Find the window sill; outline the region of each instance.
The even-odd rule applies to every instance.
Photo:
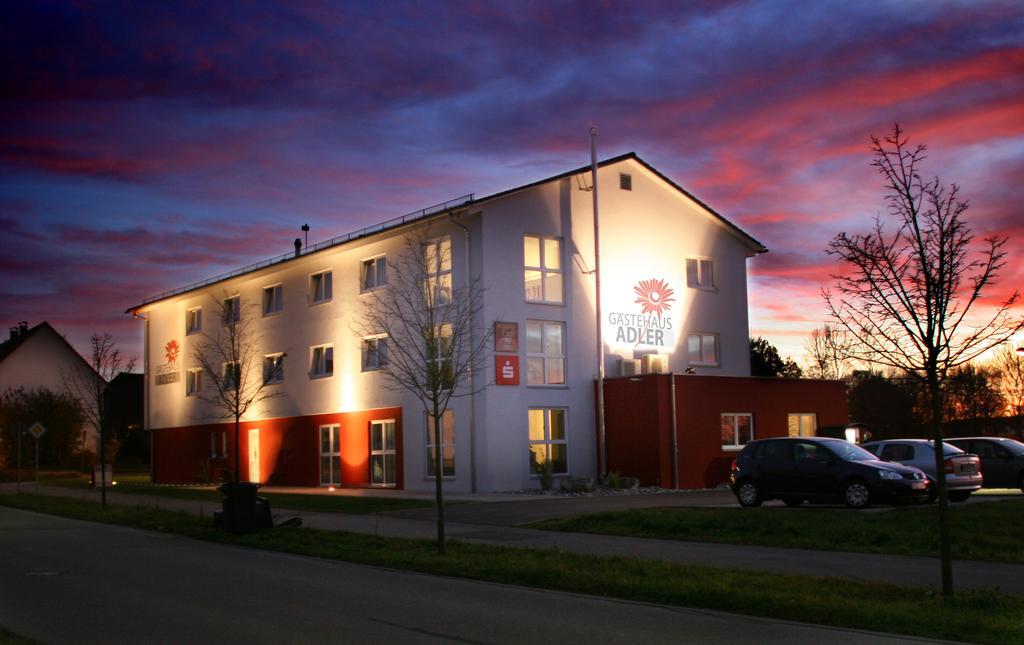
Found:
[[[710,287],[706,287],[697,285],[687,285],[689,289],[700,291],[709,292],[717,292],[720,290],[714,286]]]
[[[720,368],[722,364],[718,363],[710,364],[712,363],[700,363],[692,362],[687,365],[690,367],[701,367]]]
[[[283,309],[281,310],[270,312],[264,312],[262,315],[263,318],[271,318],[282,314],[283,313]]]
[[[383,290],[387,285],[380,285],[375,287],[369,288],[364,288],[360,290],[359,295],[361,296],[375,293],[375,292]]]
[[[370,367],[368,368],[362,368],[360,372],[361,373],[377,373],[382,371],[384,367]]]
[[[325,379],[333,377],[333,373],[326,374],[309,374],[309,380],[316,380]]]
[[[317,301],[311,301],[310,303],[310,307],[313,307],[326,304],[333,302],[333,298],[329,299],[328,299]]]
[[[729,452],[737,452],[743,450],[746,446],[746,444],[738,446],[721,446],[722,451]]]
[[[531,384],[527,383],[525,387],[536,389],[568,390],[571,387],[567,384]]]
[[[185,334],[187,336],[191,336],[201,334],[202,329],[196,329],[191,331],[187,330]]]
[[[524,300],[525,304],[536,305],[563,306],[564,308],[565,304],[564,301],[538,301]]]
[[[283,379],[277,379],[279,380],[266,381],[262,384],[265,386],[270,386],[283,384]]]

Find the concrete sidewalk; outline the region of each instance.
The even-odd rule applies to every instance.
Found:
[[[888,583],[937,589],[941,586],[938,560],[931,558],[692,542],[557,532],[457,521],[457,506],[447,507],[447,534],[450,538],[475,543],[534,549],[554,549],[585,554],[625,556],[713,566]],[[304,526],[321,529],[344,531],[391,537],[433,539],[436,527],[432,513],[424,509],[367,515],[297,511],[277,508],[275,518],[302,517]],[[1024,565],[957,560],[954,564],[954,578],[957,589],[997,588],[1001,591],[1024,595]],[[108,503],[122,505],[146,505],[210,516],[220,505],[208,502],[112,492],[108,492]],[[99,494],[91,490],[40,486],[39,493],[96,500]],[[14,492],[10,485],[3,485],[4,492]],[[574,507],[573,512],[588,512]],[[634,501],[645,496],[628,498]]]

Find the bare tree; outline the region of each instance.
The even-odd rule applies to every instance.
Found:
[[[131,372],[136,364],[134,358],[126,359],[117,347],[109,333],[94,333],[90,338],[90,355],[87,361],[91,369],[71,369],[62,371],[62,378],[64,389],[82,403],[82,411],[88,423],[94,427],[99,437],[98,453],[101,472],[101,504],[105,507],[107,487],[106,467],[109,455],[107,438],[108,414],[106,407],[104,393],[107,383],[122,372]]]
[[[225,295],[214,309],[221,312],[220,326],[215,324],[212,332],[203,334],[193,348],[193,359],[202,369],[203,378],[208,379],[212,387],[200,387],[196,396],[208,405],[213,418],[230,419],[234,420],[234,465],[230,475],[233,482],[240,482],[240,421],[255,404],[277,396],[281,393],[266,388],[275,374],[264,374],[260,337],[253,329],[253,316],[249,315],[252,307],[242,308],[239,296],[229,297]],[[283,369],[283,363],[275,362],[271,369],[276,370]]]
[[[1007,343],[999,347],[989,364],[996,372],[999,386],[1009,411],[1015,418],[1018,437],[1024,436],[1021,424],[1024,413],[1024,356],[1018,353],[1012,343]]]
[[[878,216],[868,234],[839,234],[829,243],[828,252],[842,261],[849,272],[833,276],[836,285],[823,293],[831,317],[849,334],[852,359],[899,369],[924,382],[930,399],[930,423],[936,448],[936,471],[943,474],[942,427],[942,387],[949,371],[1005,341],[1024,326],[1024,319],[1013,316],[1012,309],[1020,295],[1015,292],[979,323],[967,316],[1006,264],[1005,238],[989,237],[978,251],[972,248],[974,238],[963,216],[969,205],[959,197],[958,185],[944,186],[938,178],[925,182],[918,167],[925,158],[925,145],[910,146],[898,124],[884,140],[873,137],[874,166],[883,177],[890,218],[895,222],[890,232]],[[945,480],[938,476],[939,506],[938,516],[943,594],[950,597],[953,591]]]
[[[850,344],[845,332],[841,327],[834,324],[826,323],[822,327],[813,329],[810,336],[804,343],[805,359],[807,366],[806,374],[809,378],[830,379],[843,379],[849,374],[850,366],[847,357],[850,351]]]
[[[403,248],[396,262],[389,264],[386,287],[369,292],[362,315],[353,323],[354,331],[364,339],[364,361],[368,354],[384,376],[385,388],[407,392],[416,397],[433,425],[433,452],[431,465],[434,478],[437,521],[437,540],[439,552],[445,553],[445,535],[443,497],[442,419],[453,398],[470,396],[487,386],[473,373],[481,373],[491,335],[490,329],[477,329],[483,306],[483,291],[477,280],[467,275],[466,286],[453,287],[451,242],[448,237],[433,238],[429,228],[423,227],[408,234]]]

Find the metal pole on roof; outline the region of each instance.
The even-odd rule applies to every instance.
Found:
[[[607,471],[606,450],[604,393],[605,367],[604,347],[602,333],[601,285],[600,260],[600,238],[598,200],[598,166],[596,149],[597,127],[591,127],[590,133],[594,231],[595,259],[595,285],[596,335],[598,370],[597,397],[597,418],[599,445],[599,476],[603,479]]]

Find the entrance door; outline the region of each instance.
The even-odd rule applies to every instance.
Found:
[[[260,483],[260,457],[259,434],[259,429],[249,429],[248,435],[249,471],[249,481],[255,483]]]
[[[341,481],[340,468],[340,425],[320,426],[320,485],[340,485]]]
[[[396,444],[395,423],[392,419],[385,421],[372,421],[370,429],[370,457],[371,485],[391,487],[396,486]]]

